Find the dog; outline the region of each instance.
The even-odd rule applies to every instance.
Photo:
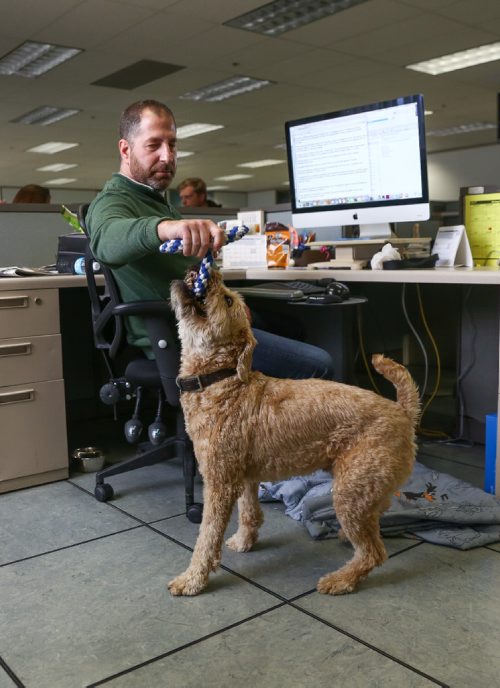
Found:
[[[290,380],[273,378],[251,369],[253,351],[256,344],[242,297],[225,286],[219,272],[213,271],[204,299],[194,297],[190,289],[197,273],[189,272],[185,280],[174,280],[171,289],[171,304],[176,316],[181,348],[179,383],[187,431],[192,440],[204,486],[204,505],[202,523],[189,567],[167,585],[172,595],[196,595],[206,587],[210,572],[216,570],[220,561],[223,537],[234,505],[238,500],[239,518],[237,532],[225,542],[228,547],[239,552],[248,552],[256,542],[263,515],[258,500],[259,481],[273,481],[326,468],[334,473],[334,505],[341,528],[340,537],[350,540],[355,554],[343,567],[320,578],[317,585],[318,592],[336,595],[352,592],[371,570],[386,561],[387,553],[380,535],[379,515],[389,507],[393,492],[405,482],[412,470],[416,451],[415,430],[420,411],[418,390],[407,369],[378,353],[372,356],[372,365],[396,387],[397,402],[360,388],[322,379]]]

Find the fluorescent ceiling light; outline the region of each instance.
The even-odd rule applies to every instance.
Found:
[[[42,106],[10,121],[12,122],[25,124],[46,126],[78,114],[82,110],[75,109],[61,108],[53,106]]]
[[[407,70],[408,69],[433,75],[437,75],[493,61],[500,59],[500,42],[497,42],[457,52],[406,66]]]
[[[491,123],[475,122],[442,129],[432,130],[426,132],[426,136],[446,136],[470,133],[490,129],[497,129],[496,125]]]
[[[77,164],[71,164],[57,163],[55,164],[47,165],[36,169],[36,171],[43,171],[58,172],[78,166]]]
[[[216,130],[224,128],[224,125],[218,125],[202,123],[194,123],[182,126],[177,129],[177,138],[182,139]]]
[[[194,155],[194,152],[184,151],[177,151],[177,158],[181,158],[188,157]]]
[[[54,179],[45,181],[44,184],[47,185],[63,185],[71,183],[77,181],[77,179],[75,178],[57,178],[59,179]]]
[[[75,147],[79,145],[79,143],[57,142],[47,142],[47,143],[28,149],[27,152],[41,153],[46,154],[53,154],[71,148]]]
[[[233,174],[235,175],[222,176],[214,178],[219,181],[234,181],[238,180],[251,178],[253,175],[241,174]]]
[[[257,168],[276,165],[279,164],[284,164],[285,162],[284,160],[268,159],[262,159],[264,160],[259,160],[251,162],[243,163],[236,165],[240,167]]]
[[[69,48],[52,44],[27,41],[0,59],[0,74],[5,75],[16,75],[31,78],[37,77],[82,52],[82,50],[77,48]]]
[[[207,186],[207,190],[213,192],[213,191],[217,191],[226,190],[230,188],[228,185],[210,185],[212,186]]]
[[[179,98],[197,101],[217,102],[271,85],[272,81],[257,79],[245,76],[236,76],[184,94]]]
[[[237,17],[225,23],[226,26],[242,29],[271,36],[275,36],[300,27],[367,1],[368,0],[276,0],[261,7]]]

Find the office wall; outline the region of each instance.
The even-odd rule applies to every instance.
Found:
[[[8,211],[0,206],[0,267],[19,266],[37,267],[55,263],[57,255],[57,240],[60,235],[69,233],[73,230],[68,223],[62,218],[59,208],[55,206],[51,206],[36,212]]]
[[[442,201],[458,200],[460,187],[490,185],[498,186],[500,182],[500,148],[498,144],[488,146],[428,154],[429,191],[431,200]]]

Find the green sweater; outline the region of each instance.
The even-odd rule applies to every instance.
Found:
[[[115,173],[90,205],[86,219],[92,251],[96,259],[112,269],[124,302],[140,300],[164,300],[170,297],[170,281],[183,278],[187,269],[196,260],[178,253],[170,255],[161,253],[159,249],[161,242],[157,234],[157,226],[162,220],[181,219],[181,215],[159,193],[147,186],[133,181],[121,174]],[[148,356],[152,357],[149,341],[144,324],[140,319],[130,317],[128,321],[128,341],[132,344],[143,348]]]

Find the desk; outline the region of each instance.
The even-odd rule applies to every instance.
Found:
[[[63,348],[60,317],[60,289],[86,287],[86,280],[84,276],[62,275],[60,276],[0,279],[0,493],[66,478],[69,464],[66,418],[66,401],[63,373]],[[79,313],[74,315],[78,322]]]
[[[0,307],[0,346],[30,344],[20,348],[18,353],[8,348],[0,368],[0,394],[34,389],[34,396],[43,394],[47,402],[34,421],[21,410],[33,402],[0,403],[0,492],[68,477],[68,455],[60,322],[58,313],[60,291],[73,287],[86,287],[85,276],[61,275],[62,276],[0,279],[0,303],[6,303],[6,298],[19,297],[34,305],[31,311],[25,306],[14,309]],[[269,270],[256,268],[222,271],[227,282],[235,280],[313,280],[323,278],[334,278],[345,283],[426,284],[488,285],[500,288],[500,271],[487,268],[377,271],[365,270]],[[497,432],[496,494],[500,494],[500,432]],[[40,354],[46,362],[32,366],[26,364],[29,347]],[[25,316],[44,305],[48,305],[47,316],[36,320]],[[9,319],[13,312],[20,326]],[[497,380],[498,401],[500,401],[500,380]],[[498,356],[500,362],[500,336],[498,336]],[[43,301],[38,305],[34,302],[38,297]]]
[[[417,270],[338,270],[306,269],[270,270],[253,268],[246,270],[246,279],[259,281],[272,280],[315,280],[323,278],[333,278],[344,283],[397,284],[409,284],[490,286],[495,287],[500,293],[500,270],[489,268],[441,268]],[[496,383],[496,398],[497,418],[500,418],[500,331],[496,330],[496,347],[499,372]],[[496,481],[495,494],[500,495],[500,424],[497,424],[496,473]],[[496,317],[500,317],[500,313],[496,313]]]

